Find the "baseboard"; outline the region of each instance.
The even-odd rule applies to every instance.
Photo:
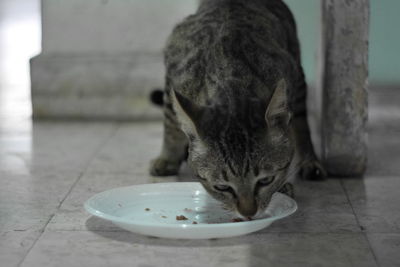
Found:
[[[129,54],[108,55],[96,54],[89,55],[73,54],[69,55],[61,54],[41,54],[31,59],[30,63],[31,71],[31,90],[33,110],[33,118],[38,119],[55,119],[59,118],[109,120],[148,120],[161,118],[161,112],[159,108],[153,106],[149,100],[149,94],[153,89],[162,87],[164,82],[164,70],[161,53],[133,53]]]

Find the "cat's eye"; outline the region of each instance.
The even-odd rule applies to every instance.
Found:
[[[271,176],[263,178],[259,180],[258,179],[258,184],[262,186],[265,186],[271,184],[274,180],[275,176]]]
[[[231,187],[227,185],[219,184],[215,185],[214,184],[214,188],[219,191],[230,191],[231,189]]]

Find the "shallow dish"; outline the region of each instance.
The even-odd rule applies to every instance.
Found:
[[[200,183],[192,182],[182,182],[180,183],[161,183],[137,185],[112,189],[95,195],[84,203],[85,209],[91,214],[110,221],[122,228],[132,232],[150,236],[169,238],[192,239],[224,238],[242,235],[257,231],[268,226],[274,221],[290,215],[296,211],[297,207],[296,202],[284,194],[275,193],[267,209],[255,219],[251,221],[233,222],[236,215],[232,212],[224,209],[222,204],[211,197],[205,190]],[[177,216],[183,215],[187,220],[177,220]]]

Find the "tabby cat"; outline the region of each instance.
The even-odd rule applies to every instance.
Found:
[[[306,84],[300,61],[300,53],[294,18],[287,6],[280,0],[203,0],[195,14],[189,16],[175,27],[167,42],[165,50],[166,80],[163,102],[164,110],[164,137],[161,155],[151,163],[150,174],[157,176],[173,175],[177,173],[182,162],[186,159],[198,179],[209,193],[228,207],[245,217],[251,217],[266,208],[274,192],[287,190],[289,194],[293,187],[286,181],[296,173],[306,178],[319,179],[326,174],[317,159],[313,149],[306,117]]]

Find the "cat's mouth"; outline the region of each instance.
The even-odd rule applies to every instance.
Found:
[[[249,198],[246,200],[242,200],[243,205],[240,205],[240,200],[235,199],[229,202],[225,202],[221,201],[222,208],[227,211],[234,214],[234,218],[240,218],[241,220],[248,221],[257,219],[265,217],[265,210],[268,206],[270,201],[271,201],[272,197],[268,199],[264,199],[262,200],[258,198]]]
[[[253,220],[253,217],[247,217],[243,215],[238,211],[236,206],[234,205],[232,205],[225,203],[224,202],[222,208],[225,210],[230,212],[234,214],[233,219],[239,219],[243,221],[248,221]]]
[[[265,218],[265,214],[263,209],[258,209],[256,213],[254,215],[250,216],[245,216],[243,215],[235,209],[234,212],[236,217],[241,219],[245,221],[249,221],[254,220]]]
[[[234,210],[235,214],[240,218],[244,220],[253,220],[263,218],[266,216],[265,210],[267,209],[272,199],[272,196],[268,197],[270,198],[264,199],[263,200],[257,199],[254,203],[254,207],[249,208],[252,212],[252,214],[244,213],[239,209],[237,204],[235,205]]]
[[[261,216],[259,216],[259,212],[258,211],[252,216],[246,216],[242,214],[238,211],[235,208],[234,214],[235,212],[235,217],[238,218],[239,218],[244,221],[249,221],[257,219],[257,218]]]

